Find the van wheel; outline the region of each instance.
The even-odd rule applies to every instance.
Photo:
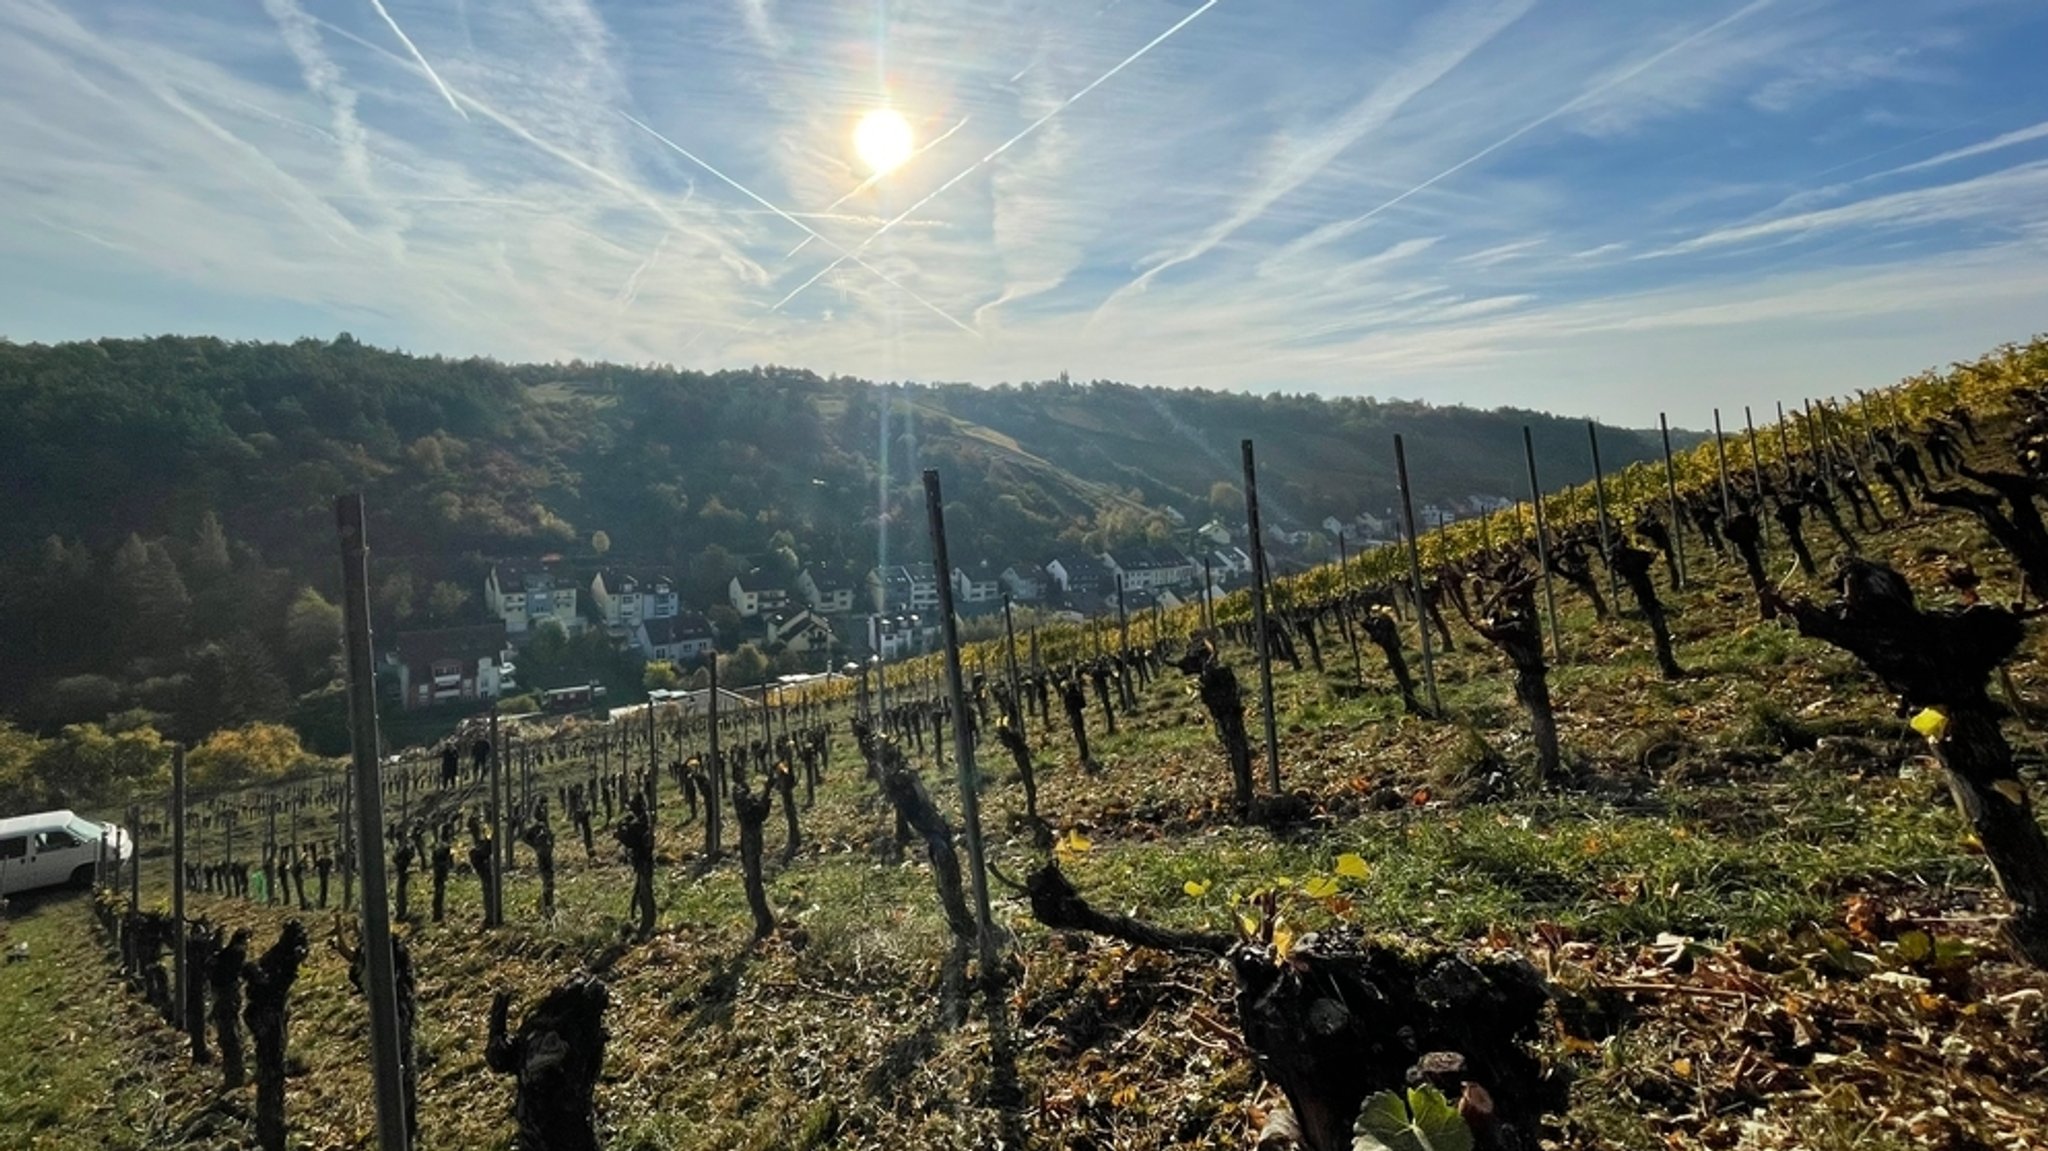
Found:
[[[90,864],[80,866],[73,871],[70,878],[70,886],[79,890],[89,890],[94,884],[94,866]]]

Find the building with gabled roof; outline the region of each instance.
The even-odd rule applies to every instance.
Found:
[[[561,627],[566,634],[573,636],[582,633],[584,622],[578,613],[577,590],[574,582],[548,564],[505,561],[492,565],[485,582],[485,603],[489,610],[502,621],[508,634],[521,643],[538,627],[551,622]]]
[[[397,666],[401,707],[408,710],[447,703],[498,698],[501,690],[500,670],[508,645],[508,631],[502,620],[476,625],[402,632],[398,633],[393,659]]]

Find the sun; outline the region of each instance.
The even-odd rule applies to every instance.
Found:
[[[884,108],[869,112],[860,120],[854,135],[855,150],[874,176],[886,175],[909,159],[913,151],[913,137],[911,127],[903,116],[893,110]]]

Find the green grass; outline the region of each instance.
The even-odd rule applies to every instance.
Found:
[[[1090,737],[1101,774],[1082,776],[1061,713],[1031,727],[1043,813],[1093,841],[1062,864],[1096,905],[1181,926],[1232,930],[1251,893],[1280,886],[1289,931],[1346,925],[1435,947],[1530,941],[1539,923],[1619,968],[1666,931],[1708,942],[1782,938],[1799,923],[1839,924],[1852,896],[1968,916],[1996,903],[1989,873],[1885,697],[1842,655],[1755,620],[1733,569],[1695,560],[1696,587],[1673,598],[1684,680],[1658,678],[1643,625],[1628,616],[1596,624],[1587,605],[1561,590],[1569,657],[1550,674],[1570,777],[1533,787],[1526,727],[1499,656],[1454,622],[1460,645],[1435,666],[1447,722],[1402,715],[1376,649],[1325,643],[1326,674],[1275,667],[1283,788],[1307,795],[1317,815],[1282,834],[1235,825],[1222,753],[1187,679],[1163,675],[1109,737],[1091,703]],[[797,862],[779,867],[780,813],[769,824],[770,902],[793,929],[752,950],[730,826],[723,863],[699,867],[701,833],[670,794],[662,804],[657,940],[619,951],[629,880],[603,830],[596,863],[564,832],[556,919],[541,924],[529,855],[508,879],[509,926],[483,933],[474,879],[457,875],[445,924],[409,928],[421,974],[425,1146],[504,1148],[511,1086],[481,1066],[482,1015],[500,985],[527,1004],[578,965],[614,953],[611,1058],[598,1098],[610,1145],[640,1151],[878,1145],[984,1147],[998,1131],[1013,1145],[1242,1147],[1259,1086],[1247,1060],[1211,1024],[1229,1018],[1230,978],[1216,968],[1046,932],[998,885],[996,911],[1022,968],[1007,1007],[955,1031],[938,1026],[947,938],[916,846],[898,863],[873,850],[892,828],[842,734]],[[98,1104],[108,1065],[36,1027],[61,1002],[122,1024],[158,1054],[123,1060],[135,1092],[163,1090],[162,1121],[188,1120],[210,1101],[211,1071],[184,1068],[171,1042],[108,980],[81,907],[56,902],[15,924],[16,936],[64,960],[51,971],[0,971],[0,1024],[34,1035],[35,1069],[0,1058],[0,1146],[40,1146],[38,1131],[73,1131],[85,1145],[130,1146],[121,1130],[162,1130],[158,1117]],[[361,1005],[323,942],[296,994],[294,1112],[308,1146],[367,1147]],[[1575,1146],[1658,1146],[1674,1124],[1649,1120],[1639,1069],[1668,1061],[1677,1007],[1640,1005],[1596,1054],[1547,1047],[1548,1057],[1585,1075],[1571,1120]],[[1778,1147],[1893,1147],[1898,1133],[1792,1096],[1771,1096],[1766,1120]],[[1038,861],[1008,756],[991,743],[981,749],[990,856],[1019,879]],[[199,896],[194,910],[273,934],[282,913]],[[1301,893],[1348,853],[1370,867],[1323,899]],[[1455,802],[1499,764],[1519,780],[1498,802]],[[1255,746],[1263,741],[1255,664],[1234,650]],[[1931,1098],[1895,1084],[1872,1105],[1911,1114]],[[950,748],[947,769],[926,774],[940,805],[954,807]],[[2026,688],[2042,682],[2030,657],[2014,671]],[[1022,1101],[1005,1093],[1000,1067],[1013,1066]],[[2038,738],[2013,727],[2021,751],[2038,756]],[[237,851],[254,854],[257,829],[244,826]],[[427,907],[428,883],[418,876],[412,907]]]

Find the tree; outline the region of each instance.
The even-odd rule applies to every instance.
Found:
[[[642,679],[643,686],[650,690],[675,690],[680,684],[681,678],[674,665],[667,661],[654,661],[646,664]]]
[[[749,642],[739,646],[731,655],[722,658],[719,667],[720,684],[735,687],[748,686],[761,683],[767,676],[770,670],[770,661],[756,644]]]
[[[4,720],[0,720],[0,810],[26,810],[41,806],[40,780],[34,769],[44,747],[44,741]]]
[[[415,584],[410,572],[401,570],[385,578],[379,585],[375,594],[375,608],[387,621],[394,623],[403,623],[414,614]]]
[[[267,649],[250,632],[242,631],[198,648],[193,654],[177,710],[177,734],[189,743],[219,729],[259,720],[282,719],[292,704],[289,688]]]
[[[33,713],[45,730],[71,723],[100,720],[118,707],[121,695],[121,685],[107,676],[95,674],[81,674],[61,678],[53,682],[36,697]]]
[[[712,605],[706,614],[720,646],[734,644],[743,627],[743,621],[737,611],[726,602],[721,601]]]
[[[33,773],[43,802],[54,805],[78,805],[117,802],[142,789],[157,787],[168,780],[172,749],[153,728],[146,727],[115,733],[93,723],[67,725],[56,738],[42,744],[34,758]]]
[[[202,518],[190,551],[186,569],[194,582],[203,586],[226,577],[232,567],[227,537],[217,515],[210,509]]]
[[[272,723],[253,723],[244,726],[215,732],[189,754],[188,765],[193,785],[202,788],[224,788],[271,782],[281,779],[310,761],[292,728]]]
[[[1209,491],[1209,502],[1212,512],[1219,516],[1228,516],[1234,513],[1242,513],[1245,507],[1245,499],[1243,491],[1236,485],[1223,480],[1213,483]]]
[[[428,598],[428,615],[438,624],[449,624],[458,620],[469,599],[469,593],[459,585],[448,581],[437,581],[433,586]]]
[[[333,677],[336,658],[342,649],[343,613],[339,607],[326,601],[314,588],[306,587],[301,590],[286,612],[285,625],[286,651],[291,678],[304,685],[312,686],[324,683]]]
[[[114,555],[108,583],[114,617],[121,622],[127,644],[133,649],[155,652],[174,650],[180,645],[190,619],[191,597],[177,566],[160,540],[146,543],[132,532]]]

